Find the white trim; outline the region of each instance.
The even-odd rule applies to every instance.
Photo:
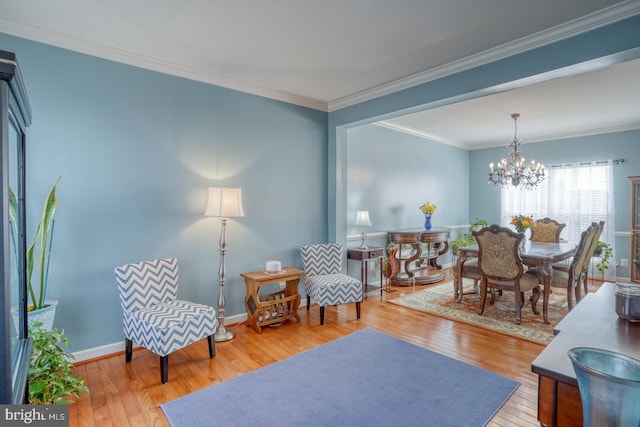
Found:
[[[164,60],[69,36],[65,34],[15,22],[0,18],[1,32],[11,35],[113,61],[167,74],[202,82],[322,111],[333,111],[434,80],[567,38],[622,20],[640,13],[640,3],[636,1],[627,1],[610,7],[575,20],[464,58],[453,62],[347,96],[330,101],[329,103],[249,83],[218,74],[188,67]]]
[[[328,111],[333,111],[389,94],[473,68],[568,38],[624,19],[640,13],[640,2],[625,2],[557,26],[487,50],[407,77],[329,102]]]
[[[495,143],[470,145],[440,137],[423,132],[386,121],[381,121],[373,124],[389,129],[421,138],[443,144],[467,150],[476,150],[504,146],[504,143]],[[628,131],[640,129],[640,122],[630,124],[601,128],[582,130],[570,132],[542,135],[528,139],[522,144],[574,138],[604,134]]]
[[[472,148],[467,144],[461,143],[459,142],[423,132],[417,130],[393,123],[386,121],[380,121],[373,124],[403,133],[408,134],[432,141],[464,149],[469,150]]]
[[[0,32],[46,44],[105,59],[162,73],[189,79],[247,93],[322,111],[327,111],[327,104],[324,102],[253,84],[204,70],[196,69],[157,58],[78,38],[32,26],[14,22],[0,18]]]
[[[92,359],[94,359],[112,355],[121,352],[125,352],[125,341],[117,342],[71,353],[74,357],[73,363],[76,363]],[[229,325],[238,324],[237,328],[249,318],[246,313],[225,317],[225,325]],[[304,301],[306,305],[306,299]],[[134,347],[139,348],[140,346]]]

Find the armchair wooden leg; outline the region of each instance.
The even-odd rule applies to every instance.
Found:
[[[477,312],[480,315],[482,315],[484,310],[485,303],[487,291],[487,286],[485,281],[484,280],[481,282],[480,291],[480,300]]]
[[[360,319],[361,315],[361,302],[359,301],[357,302],[356,303],[356,307],[357,319]]]
[[[537,288],[533,288],[533,291],[531,299],[532,310],[534,314],[538,315],[540,313],[537,309],[537,303],[539,299],[541,292],[540,287],[535,287]]]
[[[323,325],[324,323],[324,321],[325,307],[321,306],[320,309],[320,324]]]
[[[309,295],[307,293],[307,310],[311,309],[310,308],[310,302],[311,300]]]
[[[128,339],[125,339],[125,359],[126,363],[127,363],[131,362],[132,356],[132,340]]]
[[[166,384],[168,381],[168,361],[169,355],[165,355],[167,356],[161,356],[160,359],[161,380],[161,384]]]
[[[210,358],[214,358],[215,354],[215,345],[213,337],[213,335],[210,335],[207,337],[208,341],[209,352]]]

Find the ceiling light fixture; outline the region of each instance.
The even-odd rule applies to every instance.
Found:
[[[495,169],[493,162],[489,166],[489,183],[495,185],[518,187],[520,186],[528,189],[532,189],[544,180],[545,176],[544,164],[536,163],[533,159],[529,166],[525,165],[525,159],[517,149],[522,143],[517,137],[517,120],[521,114],[515,113],[511,114],[512,119],[513,117],[515,130],[513,142],[508,146],[513,147],[513,152],[511,152],[507,158],[502,158]]]

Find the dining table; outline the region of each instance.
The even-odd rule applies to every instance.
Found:
[[[523,264],[530,268],[539,268],[542,273],[543,281],[543,315],[544,323],[550,323],[548,319],[548,308],[549,296],[551,292],[552,264],[566,260],[573,256],[577,246],[576,242],[562,241],[554,243],[531,242],[528,239],[520,253]],[[459,256],[455,266],[454,285],[454,297],[458,302],[461,301],[463,294],[462,271],[465,262],[471,258],[477,258],[479,254],[479,248],[477,244],[459,248]]]

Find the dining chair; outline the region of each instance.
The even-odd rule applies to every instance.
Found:
[[[214,308],[206,305],[177,299],[178,283],[178,269],[177,258],[168,258],[127,264],[114,268],[123,314],[123,325],[125,341],[125,363],[131,362],[133,343],[138,344],[160,356],[160,368],[161,380],[163,384],[168,382],[168,359],[170,354],[205,337],[208,339],[209,358],[215,357],[215,346],[213,335],[217,326],[216,312]]]
[[[605,221],[601,221],[597,224],[597,228],[592,238],[590,247],[587,251],[587,255],[584,257],[581,274],[583,285],[584,295],[587,295],[589,293],[588,284],[588,271],[591,264],[591,260],[594,255],[598,242],[602,234],[605,225]]]
[[[362,282],[341,272],[342,268],[342,245],[334,243],[314,244],[301,246],[300,250],[305,272],[305,289],[307,297],[307,310],[309,310],[311,299],[315,300],[320,308],[320,325],[324,324],[325,307],[330,306],[355,302],[357,319],[360,319],[361,309],[361,304],[364,295]]]
[[[582,278],[583,266],[586,257],[591,255],[588,254],[592,240],[600,226],[593,222],[588,228],[581,233],[581,237],[571,262],[566,270],[560,265],[553,265],[551,270],[550,286],[553,288],[564,288],[567,292],[567,304],[570,311],[573,307],[573,298],[575,293],[576,304],[581,300],[581,296],[580,283]],[[541,269],[536,267],[528,270],[529,273],[541,278],[544,273]]]
[[[479,249],[477,263],[481,275],[480,286],[480,301],[477,314],[483,315],[488,289],[491,288],[491,305],[495,302],[494,289],[514,292],[515,300],[515,318],[516,324],[521,324],[521,308],[525,303],[524,293],[532,290],[531,306],[534,314],[539,314],[536,308],[540,293],[541,278],[524,271],[522,260],[519,253],[520,243],[524,236],[507,228],[494,224],[472,233],[477,240]]]
[[[533,228],[531,230],[531,235],[530,239],[532,242],[551,243],[559,243],[561,231],[566,227],[566,223],[560,223],[557,221],[546,217],[536,221]]]
[[[454,276],[454,296],[459,303],[464,295],[473,294],[479,294],[479,282],[482,277],[478,266],[478,262],[477,258],[471,258],[464,261],[462,265],[460,277],[458,277],[458,268],[453,268]],[[473,286],[472,290],[466,291],[464,289],[464,278],[471,279],[473,282]]]
[[[584,258],[581,274],[582,279],[583,283],[583,287],[585,294],[589,293],[587,281],[588,277],[588,271],[591,263],[591,259],[594,255],[597,245],[599,239],[603,231],[605,222],[601,221],[598,223],[594,222],[593,221],[591,225],[597,228],[593,237],[591,241],[591,246],[587,250],[587,254]],[[571,263],[569,262],[553,263],[552,266],[553,268],[565,272],[569,272],[570,267]]]

